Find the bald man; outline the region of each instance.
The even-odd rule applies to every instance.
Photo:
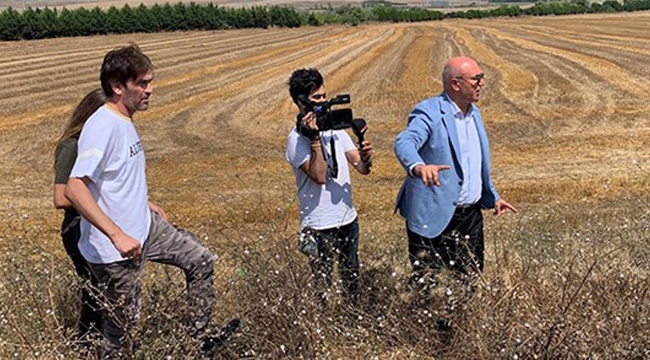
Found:
[[[490,154],[488,140],[479,110],[475,104],[479,99],[485,83],[484,74],[474,60],[464,57],[457,57],[449,60],[444,67],[442,77],[444,90],[442,94],[423,101],[414,107],[409,117],[407,127],[397,135],[394,150],[397,158],[408,174],[397,196],[396,208],[405,219],[409,243],[409,256],[413,269],[411,280],[422,293],[424,302],[428,305],[430,289],[436,283],[436,275],[445,269],[468,275],[476,274],[484,269],[484,246],[482,209],[493,209],[497,216],[509,210],[516,212],[515,208],[499,196],[490,178]]]

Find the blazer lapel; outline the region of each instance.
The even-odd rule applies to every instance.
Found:
[[[440,109],[442,117],[442,121],[446,128],[452,147],[456,160],[460,165],[460,159],[461,159],[459,151],[460,151],[457,129],[454,116],[453,108],[449,102],[445,100],[444,93],[440,98]]]

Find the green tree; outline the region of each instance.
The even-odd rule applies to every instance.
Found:
[[[274,5],[269,8],[269,13],[271,20],[271,24],[275,26],[286,27],[300,27],[302,24],[302,20],[300,15],[294,8],[290,8],[285,6],[280,6]]]
[[[23,20],[21,14],[17,11],[10,7],[3,11],[0,15],[0,40],[20,40],[22,37]]]
[[[63,8],[59,15],[60,33],[61,36],[71,37],[74,36],[80,36],[81,32],[74,12],[66,8]]]
[[[138,24],[135,17],[133,9],[126,3],[119,11],[120,26],[118,30],[121,33],[131,33],[136,32],[138,28]]]
[[[106,30],[107,15],[102,9],[98,7],[94,7],[89,13],[89,26],[92,34],[104,34],[108,33],[107,28]]]
[[[318,26],[322,25],[318,18],[316,17],[314,13],[310,13],[308,17],[307,23],[311,26]]]
[[[40,8],[35,10],[29,7],[21,13],[23,26],[22,29],[21,38],[29,40],[32,39],[41,39],[47,37],[51,35],[48,29],[48,25],[41,17],[41,12]],[[53,24],[48,24],[51,26]]]
[[[252,13],[253,22],[253,26],[257,28],[268,28],[271,23],[271,19],[266,7],[255,6],[250,9]]]
[[[220,8],[212,3],[206,4],[207,25],[207,29],[225,29],[229,27],[227,23],[227,16],[224,9]]]
[[[181,30],[187,30],[189,29],[185,14],[186,13],[184,3],[179,2],[171,6],[171,12],[169,18],[170,23],[170,27],[168,30],[176,31]]]
[[[97,29],[101,26],[101,22],[96,18],[96,13],[85,8],[82,7],[72,11],[72,16],[74,20],[75,26],[76,31],[79,36],[84,36],[93,35],[98,33]]]
[[[152,16],[153,12],[147,8],[144,4],[140,4],[139,6],[134,9],[132,13],[133,19],[134,32],[156,32],[161,30],[160,21],[156,17]]]

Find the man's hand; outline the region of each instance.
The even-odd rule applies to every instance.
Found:
[[[142,254],[142,249],[140,243],[135,239],[124,233],[102,210],[92,196],[88,188],[88,184],[92,181],[87,177],[82,178],[69,178],[65,191],[65,195],[79,212],[93,225],[109,238],[120,254],[124,257],[139,260]]]
[[[508,210],[510,210],[516,213],[518,213],[517,212],[516,208],[504,200],[500,199],[495,202],[494,211],[494,215],[498,216],[502,214]]]
[[[361,161],[368,163],[374,151],[373,150],[372,144],[370,141],[366,140],[367,141],[363,141],[361,148],[359,149],[359,153]]]
[[[151,211],[159,215],[163,220],[167,222],[167,217],[165,213],[162,208],[150,201],[148,201],[148,206]]]
[[[142,248],[140,244],[137,240],[122,232],[120,233],[110,238],[116,248],[122,256],[122,257],[130,259],[131,258],[136,261],[140,260],[142,253]]]
[[[308,132],[312,135],[308,136],[312,139],[317,138],[319,135],[319,129],[317,123],[317,119],[314,113],[312,112],[308,112],[308,113],[304,115],[301,121],[302,127],[308,129]]]
[[[372,156],[373,152],[372,143],[369,141],[363,141],[361,148],[348,151],[345,153],[347,159],[354,167],[360,174],[366,175],[371,172],[372,162]]]
[[[413,170],[413,174],[418,177],[421,177],[424,185],[429,186],[435,185],[436,186],[440,186],[439,176],[439,172],[442,171],[448,170],[451,168],[447,165],[417,165]]]

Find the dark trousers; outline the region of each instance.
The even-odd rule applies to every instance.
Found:
[[[318,252],[318,256],[310,256],[310,264],[316,285],[316,288],[324,292],[320,294],[322,301],[326,300],[327,296],[325,291],[323,281],[328,289],[332,285],[332,273],[334,260],[338,259],[339,274],[343,285],[344,295],[348,301],[355,302],[358,290],[359,264],[359,230],[358,221],[356,218],[354,221],[341,227],[315,231]]]
[[[190,232],[178,229],[163,220],[157,214],[152,213],[150,232],[142,253],[142,258],[139,262],[128,260],[107,264],[90,264],[91,269],[97,278],[102,292],[102,299],[106,304],[103,334],[108,343],[103,350],[103,358],[130,358],[133,350],[132,331],[138,320],[141,303],[141,278],[146,260],[175,266],[183,269],[186,279],[189,312],[188,327],[190,334],[196,338],[200,338],[206,334],[215,297],[214,280],[214,271],[215,257],[208,249],[201,245],[197,237]]]
[[[73,210],[66,210],[61,228],[61,235],[64,247],[73,264],[77,274],[83,281],[81,288],[81,310],[78,325],[79,336],[83,337],[94,332],[98,334],[101,327],[102,315],[101,308],[96,297],[97,281],[90,271],[88,264],[78,249],[78,244],[80,236],[79,216],[77,212]]]
[[[432,273],[434,277],[444,269],[466,275],[482,272],[484,265],[484,251],[483,218],[479,204],[464,208],[457,208],[450,222],[444,231],[439,236],[432,238],[423,237],[409,230],[407,225],[407,231],[409,242],[409,257],[413,270],[412,282],[426,287],[427,283],[424,278],[428,272]]]

